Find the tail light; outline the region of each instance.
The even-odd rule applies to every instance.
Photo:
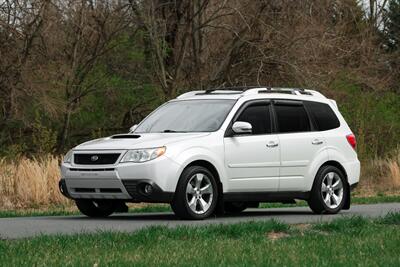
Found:
[[[356,144],[357,144],[355,135],[354,134],[350,134],[346,136],[346,138],[348,142],[352,147],[354,149],[356,149]]]

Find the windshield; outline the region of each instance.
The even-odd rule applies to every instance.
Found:
[[[210,132],[218,130],[222,124],[235,102],[234,100],[183,100],[166,103],[160,107],[143,121],[140,124],[134,132],[137,133],[184,132]]]

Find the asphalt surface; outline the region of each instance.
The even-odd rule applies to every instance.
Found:
[[[360,215],[366,217],[376,217],[383,216],[390,212],[400,212],[400,203],[388,203],[384,204],[360,205],[353,205],[350,210],[343,211],[335,215],[314,215],[308,207],[277,208],[265,209],[249,209],[237,215],[227,215],[216,217],[201,221],[184,221],[180,220],[171,213],[167,212],[161,213],[140,213],[118,214],[102,219],[94,219],[83,216],[59,216],[0,218],[0,238],[9,239],[31,237],[43,234],[47,235],[62,234],[90,233],[101,231],[111,231],[130,232],[150,226],[159,225],[173,227],[184,225],[190,226],[216,224],[223,224],[252,221],[265,221],[273,219],[291,224],[321,222],[328,221],[342,217]]]

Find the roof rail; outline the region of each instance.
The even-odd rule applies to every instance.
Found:
[[[243,92],[252,89],[256,88],[260,88],[260,86],[238,86],[236,87],[228,87],[218,88],[206,89],[204,92],[204,94],[208,94],[212,93],[216,91],[234,91]]]
[[[177,99],[181,99],[195,96],[196,95],[199,93],[204,93],[204,91],[200,91],[199,90],[195,91],[190,91],[182,94],[177,97]]]
[[[301,88],[278,88],[259,86],[242,86],[240,87],[232,87],[214,88],[200,91],[198,90],[185,93],[177,97],[178,99],[192,97],[198,95],[215,95],[222,94],[220,95],[235,94],[248,95],[264,93],[292,94],[293,95],[305,95],[314,96],[318,97],[325,98],[325,96],[318,92],[314,90],[310,90]]]
[[[280,88],[262,87],[258,87],[258,88],[253,90],[249,90],[244,93],[245,95],[261,93],[280,93],[284,94],[301,95],[312,95],[312,94],[304,89],[300,88]]]
[[[199,90],[187,92],[177,97],[177,99],[180,99],[190,97],[197,95],[219,94],[240,94],[248,90],[257,88],[262,89],[263,89],[263,87],[257,86],[238,86],[236,87],[230,87],[214,88],[203,90]],[[222,91],[223,92],[218,92],[218,91]]]

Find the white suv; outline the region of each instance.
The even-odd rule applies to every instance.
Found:
[[[336,102],[313,90],[278,88],[247,87],[242,88],[230,88],[188,92],[164,104],[149,115],[138,125],[132,127],[130,133],[112,136],[87,142],[77,146],[67,153],[61,166],[62,176],[59,189],[66,196],[75,200],[78,208],[83,214],[93,217],[107,216],[115,212],[127,211],[126,202],[151,202],[170,203],[174,212],[182,219],[203,219],[216,212],[239,212],[249,207],[257,207],[260,202],[272,202],[293,203],[296,198],[308,201],[310,208],[316,213],[335,213],[350,207],[350,190],[359,183],[360,165],[355,149],[356,143],[355,137],[337,108]]]

